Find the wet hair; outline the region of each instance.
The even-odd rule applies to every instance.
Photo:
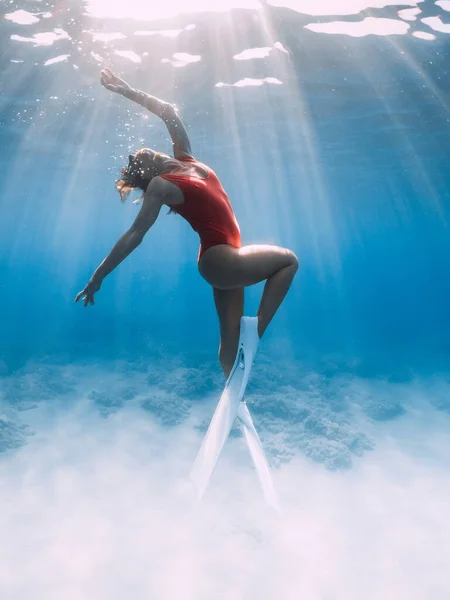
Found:
[[[142,190],[144,194],[132,202],[136,204],[140,202],[144,199],[144,195],[150,182],[152,178],[145,178],[144,176],[145,170],[142,165],[140,160],[139,155],[146,151],[146,148],[134,154],[130,154],[128,158],[128,166],[123,168],[121,172],[122,177],[115,182],[115,187],[120,194],[121,202],[125,203],[130,192],[134,189],[138,188]],[[168,155],[161,152],[153,152],[153,160],[158,157],[165,156],[163,157],[171,158]],[[171,207],[167,214],[177,213],[176,209]]]
[[[150,182],[151,178],[144,178],[144,170],[138,156],[139,152],[134,154],[130,154],[128,158],[128,166],[123,168],[121,172],[122,177],[115,182],[116,189],[120,194],[121,202],[124,203],[132,190],[136,188],[140,189],[145,193],[146,190]],[[136,203],[143,199],[143,195],[141,197],[133,202]]]

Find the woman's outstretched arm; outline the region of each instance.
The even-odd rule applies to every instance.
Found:
[[[82,298],[85,307],[94,304],[94,294],[100,290],[104,278],[112,271],[134,250],[139,246],[148,230],[150,229],[157,219],[163,203],[162,197],[158,189],[159,184],[156,178],[148,186],[141,209],[130,229],[121,237],[109,254],[102,262],[95,271],[88,283],[82,291],[77,294],[74,302],[78,302]]]
[[[105,68],[101,73],[101,82],[104,87],[121,95],[141,105],[163,120],[170,134],[173,144],[173,150],[175,158],[181,158],[185,156],[191,156],[191,147],[189,138],[184,125],[176,109],[173,105],[139,90],[134,89],[123,80],[112,73],[109,69]]]

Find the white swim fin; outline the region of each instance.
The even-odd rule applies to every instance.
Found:
[[[196,486],[199,498],[203,496],[217,463],[218,459],[231,430],[238,413],[239,406],[243,398],[260,338],[257,331],[258,317],[241,317],[239,344],[235,362],[228,378],[223,392],[208,429],[190,474],[191,479]]]
[[[254,465],[267,503],[277,511],[280,512],[278,501],[273,484],[267,459],[258,434],[254,426],[252,419],[245,401],[241,401],[238,408],[237,416],[246,440],[252,459]]]

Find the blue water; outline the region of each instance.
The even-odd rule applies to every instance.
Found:
[[[422,2],[416,20],[403,20],[397,12],[415,3],[313,16],[285,6],[214,13],[195,13],[154,21],[94,18],[78,3],[53,4],[10,2],[1,26],[0,148],[0,473],[0,537],[9,542],[0,551],[0,596],[6,599],[49,598],[321,598],[446,598],[450,597],[448,503],[450,496],[448,460],[450,414],[450,203],[448,159],[450,152],[450,5]],[[265,507],[242,440],[236,429],[204,504],[195,501],[186,478],[224,384],[217,357],[218,327],[211,290],[196,270],[198,239],[184,220],[163,211],[141,246],[105,280],[92,308],[72,303],[94,270],[138,214],[135,204],[121,204],[113,185],[129,153],[143,146],[170,152],[169,136],[159,119],[99,86],[99,71],[105,64],[134,86],[177,104],[186,124],[195,156],[215,169],[232,201],[245,243],[271,243],[292,248],[301,264],[290,292],[263,339],[246,398],[271,463],[275,485],[286,511],[276,521]],[[355,37],[311,30],[333,21],[356,25],[365,18],[385,19],[383,27],[399,27],[403,33]],[[254,314],[263,288],[257,285],[246,294],[246,314]],[[269,48],[268,57],[245,60],[232,58],[246,49]],[[91,32],[119,32],[125,37],[108,41],[95,40]],[[169,63],[176,52],[190,55],[192,62],[176,66]],[[133,35],[136,30],[180,31],[171,35]],[[34,23],[20,24],[20,8],[34,15]],[[226,86],[246,79],[256,79],[259,85]],[[33,35],[56,31],[57,41]]]

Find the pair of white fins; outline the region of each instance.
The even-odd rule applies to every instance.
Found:
[[[244,399],[244,395],[259,341],[257,317],[242,317],[238,350],[235,361],[218,404],[194,464],[190,476],[196,487],[199,498],[203,496],[236,418],[239,422],[249,449],[267,503],[275,509],[280,510],[272,481],[266,456]]]

